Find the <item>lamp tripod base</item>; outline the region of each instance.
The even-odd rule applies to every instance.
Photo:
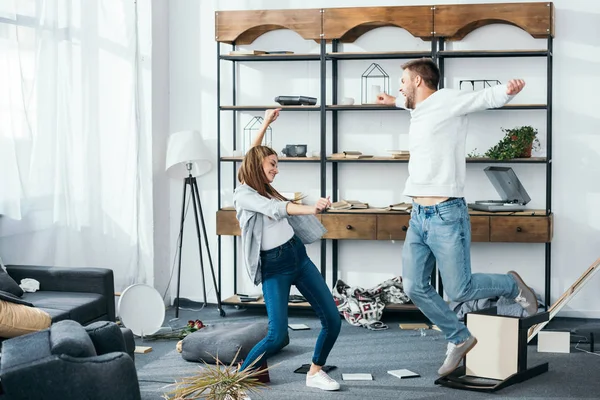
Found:
[[[202,284],[204,307],[207,303],[206,288],[202,242],[201,237],[203,236],[211,272],[212,279],[216,294],[218,311],[221,317],[227,316],[222,307],[221,300],[220,290],[217,283],[210,251],[199,193],[197,182],[195,177],[190,174],[184,181],[183,190],[183,195],[180,226],[178,252],[177,295],[175,301],[175,317],[179,318],[180,300],[181,272],[182,248],[184,228],[186,213],[186,198],[188,186],[189,186],[191,199],[193,206],[195,225],[197,235],[200,266],[202,277]],[[201,236],[200,228],[203,230]]]

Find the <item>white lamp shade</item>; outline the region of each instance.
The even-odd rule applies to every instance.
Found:
[[[173,178],[185,178],[190,174],[195,177],[203,175],[210,171],[212,167],[210,160],[210,155],[199,132],[191,130],[187,130],[174,133],[170,135],[168,142],[166,158],[166,171],[169,176]],[[191,171],[188,171],[187,164],[191,164]]]

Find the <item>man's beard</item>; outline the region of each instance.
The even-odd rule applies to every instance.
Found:
[[[406,110],[407,109],[414,109],[415,105],[414,97],[414,93],[407,93],[405,96],[405,101],[404,101]]]

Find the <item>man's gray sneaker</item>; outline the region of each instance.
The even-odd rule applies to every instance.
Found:
[[[446,358],[443,364],[438,371],[438,373],[441,377],[449,374],[455,370],[459,365],[461,361],[464,357],[477,343],[477,339],[471,336],[465,341],[461,345],[456,345],[452,343],[448,343],[448,346],[446,354]]]
[[[517,272],[513,271],[509,271],[507,275],[511,275],[514,278],[519,289],[519,293],[514,300],[518,304],[527,312],[528,316],[533,315],[537,313],[538,309],[537,299],[535,293],[531,288],[527,286]]]

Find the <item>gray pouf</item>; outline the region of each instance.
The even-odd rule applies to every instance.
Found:
[[[244,359],[255,345],[267,335],[268,329],[268,322],[219,324],[215,325],[210,325],[185,337],[182,342],[182,358],[188,361],[199,362],[205,362],[211,364],[217,363],[213,357],[218,357],[222,364],[230,364],[236,356],[238,349],[241,349],[235,361],[240,361]],[[289,337],[285,344],[289,344]]]

